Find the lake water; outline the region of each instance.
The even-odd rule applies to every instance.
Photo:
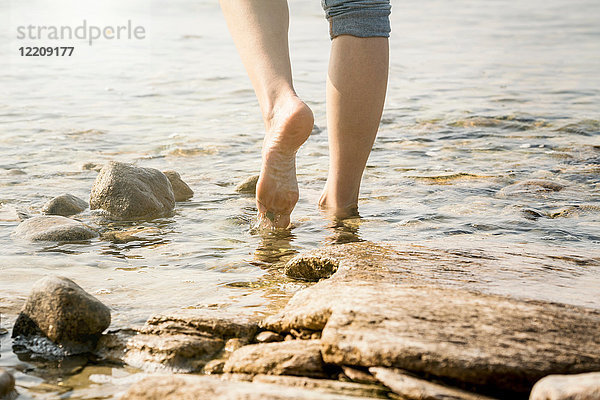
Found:
[[[506,1],[393,1],[390,83],[380,132],[366,170],[360,198],[360,217],[335,228],[315,207],[327,175],[327,134],[325,120],[325,81],[329,47],[328,28],[318,0],[291,1],[291,54],[297,91],[315,111],[317,129],[298,154],[300,200],[292,216],[295,227],[288,236],[256,235],[250,230],[256,211],[253,198],[235,193],[235,185],[259,171],[262,124],[256,100],[215,1],[80,1],[3,0],[0,5],[0,304],[3,328],[10,328],[34,281],[49,273],[69,276],[113,309],[113,328],[141,324],[154,312],[185,308],[210,308],[266,315],[281,306],[302,284],[284,278],[280,264],[294,254],[323,245],[356,240],[395,241],[506,254],[511,267],[487,283],[495,291],[515,294],[515,288],[530,287],[533,291],[522,295],[600,308],[600,23],[600,3],[594,0]],[[165,170],[174,168],[195,191],[194,199],[177,205],[173,217],[139,223],[108,223],[87,212],[79,218],[101,230],[142,226],[150,228],[141,240],[119,245],[98,239],[82,244],[24,243],[10,236],[18,224],[17,211],[35,215],[47,200],[66,191],[86,199],[97,172],[81,168],[88,162],[103,163],[112,159]],[[47,368],[13,354],[9,334],[0,336],[0,365],[15,372],[23,398],[72,399],[110,398],[135,377],[134,370],[104,366]],[[145,40],[57,41],[17,40],[17,27],[23,25],[80,25],[83,19],[100,26],[132,23],[146,28]],[[75,46],[73,57],[20,57],[19,46],[43,45]],[[565,186],[560,192],[502,191],[507,185],[532,179],[545,179]]]

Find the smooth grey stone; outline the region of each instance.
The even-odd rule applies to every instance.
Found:
[[[69,194],[63,194],[52,199],[45,204],[42,209],[42,214],[53,215],[58,215],[67,217],[73,215],[83,212],[88,206],[87,202],[73,195]]]
[[[16,237],[27,240],[34,241],[56,241],[61,242],[89,240],[98,236],[96,231],[84,224],[78,221],[61,216],[47,215],[49,216],[38,216],[26,219],[18,225],[15,231]]]
[[[194,193],[192,189],[182,180],[180,174],[173,170],[163,171],[163,172],[171,183],[176,203],[187,200],[193,197]]]
[[[175,199],[171,184],[168,179],[161,171],[151,168],[144,168],[121,162],[111,161],[101,169],[92,187],[90,198],[90,206],[91,210],[101,209],[108,213],[111,218],[121,220],[129,220],[162,217],[170,214],[175,207]]]

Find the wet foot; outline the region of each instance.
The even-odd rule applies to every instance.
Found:
[[[319,208],[332,219],[339,221],[350,218],[354,218],[359,216],[358,210],[358,206],[356,202],[346,203],[337,202],[331,198],[328,193],[326,188],[319,199]]]
[[[263,143],[262,158],[262,166],[256,190],[256,195],[258,211],[259,227],[274,228],[287,228],[290,222],[290,215],[298,200],[299,194],[296,176],[295,158],[297,150],[306,141],[312,130],[314,122],[313,114],[309,107],[293,94],[276,109],[266,123],[267,134]]]

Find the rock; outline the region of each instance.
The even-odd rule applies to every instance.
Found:
[[[192,189],[181,179],[180,174],[172,170],[163,172],[170,182],[171,183],[176,203],[187,200],[193,197],[194,193]]]
[[[225,343],[224,350],[231,353],[243,347],[248,344],[246,340],[244,340],[237,338],[234,338],[230,339]]]
[[[259,177],[259,175],[255,175],[249,177],[238,185],[235,190],[239,193],[253,195],[257,194],[256,193],[256,187]]]
[[[324,257],[318,257],[304,256],[300,255],[295,257],[286,263],[284,270],[284,273],[289,277],[302,280],[314,282],[327,278],[337,271],[338,267],[338,263],[335,259]]]
[[[209,361],[204,367],[202,371],[203,372],[208,375],[217,374],[223,374],[224,364],[225,366],[225,360],[219,359],[216,359]]]
[[[342,366],[342,370],[347,377],[354,382],[363,383],[375,383],[379,381],[376,378],[368,372],[363,371],[358,369],[346,366]]]
[[[175,200],[171,184],[163,173],[155,169],[138,167],[131,164],[111,161],[102,168],[93,185],[90,198],[90,206],[92,210],[101,209],[105,211],[114,219],[127,220],[160,217],[170,214],[174,208]]]
[[[16,237],[27,240],[34,241],[54,241],[63,242],[88,240],[98,236],[96,232],[86,225],[78,221],[61,216],[36,216],[25,220],[18,225],[15,231]]]
[[[258,328],[258,319],[244,315],[232,314],[227,314],[219,311],[209,310],[182,310],[174,314],[157,314],[148,319],[144,328],[144,333],[161,334],[165,334],[175,332],[185,334],[207,334],[227,340],[233,338],[237,338],[249,341],[254,337]]]
[[[274,332],[270,331],[264,331],[260,333],[255,337],[255,341],[259,343],[263,343],[278,342],[283,341],[283,338],[278,334]]]
[[[566,187],[562,184],[548,180],[538,179],[533,179],[520,182],[507,186],[501,189],[498,194],[502,196],[531,195],[537,195],[561,191]]]
[[[178,372],[197,372],[203,369],[209,361],[225,352],[235,350],[253,338],[257,329],[257,321],[244,315],[226,314],[212,310],[181,310],[176,315],[162,314],[151,317],[142,328],[117,331],[103,336],[97,347],[96,353],[99,357],[113,361],[124,362],[132,366],[149,371],[167,370]]]
[[[82,170],[92,170],[98,172],[102,169],[102,164],[91,162],[87,162],[89,163],[84,163],[82,166]]]
[[[41,279],[35,283],[27,300],[15,323],[12,334],[13,338],[20,336],[25,337],[43,336],[60,345],[72,354],[89,351],[95,347],[97,341],[101,334],[110,324],[111,318],[109,309],[98,300],[69,279],[62,277],[50,276]]]
[[[530,395],[530,400],[600,400],[600,372],[571,375],[552,375],[544,377],[534,385]]]
[[[109,231],[102,234],[102,239],[115,243],[119,244],[128,243],[134,241],[150,241],[154,238],[160,237],[161,232],[158,228],[150,227],[135,227],[125,230],[119,230]]]
[[[267,383],[313,390],[325,393],[329,393],[337,395],[342,395],[373,398],[379,398],[388,399],[389,390],[379,385],[370,385],[348,382],[342,382],[334,380],[306,378],[307,377],[286,376],[264,375],[256,375],[252,381],[255,382]]]
[[[119,331],[102,336],[97,347],[96,354],[102,358],[115,362],[123,362],[131,366],[150,372],[160,371],[179,372],[198,372],[213,358],[217,356],[224,346],[224,340],[208,336],[173,334],[164,336],[143,334],[130,331]]]
[[[45,204],[42,209],[42,214],[52,215],[69,216],[83,212],[88,206],[87,202],[77,197],[70,194],[63,194],[52,199]]]
[[[317,331],[322,329],[321,352],[325,363],[361,367],[394,367],[425,375],[458,381],[481,388],[516,393],[527,393],[538,379],[552,373],[578,373],[600,370],[600,343],[596,340],[600,323],[600,311],[582,307],[539,301],[531,301],[475,292],[465,282],[481,282],[491,271],[506,267],[499,254],[471,254],[465,250],[460,253],[427,249],[422,246],[379,245],[371,243],[355,243],[330,247],[309,254],[313,256],[334,257],[341,267],[331,277],[295,294],[282,312],[263,321],[262,328],[282,333],[305,329]],[[519,282],[503,282],[512,290],[519,289]]]
[[[313,377],[324,377],[326,376],[320,351],[320,343],[317,341],[310,341],[295,340],[291,341],[272,343],[256,344],[245,346],[231,354],[224,367],[224,372],[235,373],[258,374],[287,375],[293,375]]]
[[[13,376],[4,369],[0,368],[0,400],[12,400],[16,398],[18,394],[15,389],[15,380]]]
[[[492,400],[491,398],[462,390],[438,384],[425,380],[413,377],[399,370],[377,367],[373,367],[368,370],[382,383],[403,399],[410,400],[445,400],[449,399],[472,400]]]
[[[348,396],[337,394],[331,394],[310,390],[256,382],[241,382],[228,380],[224,381],[215,377],[205,376],[173,375],[158,375],[148,377],[132,385],[122,398],[129,400],[191,400],[200,399],[223,400],[365,400],[365,397]]]

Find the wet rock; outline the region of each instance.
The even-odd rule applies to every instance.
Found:
[[[535,384],[530,395],[530,400],[600,400],[600,372],[571,375],[552,375],[545,377]]]
[[[187,200],[193,197],[194,193],[192,189],[182,180],[180,174],[172,170],[163,172],[170,182],[171,183],[176,203]]]
[[[209,361],[204,367],[202,371],[203,372],[208,375],[219,374],[223,374],[224,364],[225,366],[225,360],[221,359],[216,359]]]
[[[255,382],[267,383],[313,390],[325,393],[372,398],[381,398],[388,399],[389,390],[379,385],[367,385],[363,384],[324,379],[316,379],[303,377],[287,376],[263,375],[256,375],[252,381]]]
[[[222,350],[224,343],[222,339],[201,335],[190,335],[174,334],[161,336],[157,335],[150,335],[132,331],[119,331],[102,336],[97,347],[96,354],[102,358],[116,362],[123,362],[134,367],[149,371],[194,372],[200,371],[204,366]]]
[[[254,337],[258,328],[258,319],[255,317],[249,317],[244,315],[232,314],[227,314],[222,312],[210,310],[182,310],[174,314],[157,314],[148,319],[144,328],[144,333],[161,334],[167,334],[175,332],[185,334],[207,334],[227,340],[233,338],[237,338],[249,341]]]
[[[45,204],[42,209],[42,214],[53,215],[58,215],[67,217],[73,215],[83,212],[88,206],[87,202],[73,195],[69,194],[63,194],[52,199]]]
[[[371,243],[356,243],[330,247],[310,254],[336,258],[340,264],[338,271],[331,277],[297,293],[280,314],[267,318],[262,324],[262,328],[282,333],[293,329],[322,330],[321,349],[324,362],[330,364],[365,367],[395,367],[418,373],[459,381],[492,390],[527,393],[536,381],[547,374],[588,372],[600,369],[600,343],[596,339],[600,322],[600,311],[579,307],[539,301],[528,301],[458,289],[435,286],[435,275],[444,276],[446,263],[456,283],[468,277],[474,279],[473,273],[463,276],[462,256],[412,247],[402,251],[393,245],[379,245]],[[464,262],[479,272],[485,269],[488,262],[499,268],[498,259],[493,258],[478,265],[473,257]]]
[[[175,199],[170,182],[163,173],[155,169],[138,167],[131,164],[112,161],[104,166],[97,177],[91,190],[90,203],[91,210],[100,209],[106,211],[111,218],[124,220],[161,217],[171,213],[175,204]]]
[[[293,375],[313,377],[322,377],[326,376],[320,351],[320,343],[317,341],[310,341],[295,340],[275,343],[254,344],[246,346],[232,353],[225,365],[224,371],[231,373],[261,374],[284,375]]]
[[[237,186],[235,190],[239,193],[253,195],[257,194],[256,193],[256,187],[259,177],[259,175],[256,175],[249,177],[244,181]]]
[[[127,243],[134,241],[148,241],[152,240],[152,237],[156,237],[160,236],[161,231],[157,228],[151,227],[135,227],[130,229],[124,230],[119,230],[109,231],[102,234],[102,239],[113,242],[118,244]]]
[[[271,384],[255,382],[249,382],[225,381],[214,377],[204,376],[159,375],[146,378],[130,387],[122,398],[129,400],[183,400],[200,399],[223,400],[359,400],[366,398],[336,394],[330,394],[317,391]]]
[[[82,166],[82,170],[92,170],[98,172],[102,169],[102,164],[97,163],[93,162],[87,162],[89,163],[84,163]]]
[[[385,368],[375,367],[369,369],[379,381],[389,388],[403,399],[410,400],[445,400],[449,399],[466,400],[492,400],[489,397],[442,385],[425,380],[413,377],[399,370]]]
[[[339,265],[335,259],[324,257],[304,256],[300,255],[287,262],[284,269],[284,273],[289,277],[302,280],[314,282],[327,278],[337,271]]]
[[[596,215],[600,213],[600,206],[589,204],[583,204],[577,205],[568,206],[562,209],[554,211],[549,214],[550,218],[563,218],[576,217],[590,215]]]
[[[96,232],[86,225],[78,221],[60,216],[38,216],[24,220],[19,224],[15,231],[16,237],[27,240],[34,241],[58,241],[63,242],[88,240],[98,236]]]
[[[63,277],[49,276],[41,279],[35,283],[27,300],[13,327],[12,337],[28,337],[43,336],[60,345],[71,354],[89,351],[95,347],[97,341],[101,334],[110,324],[111,318],[109,309],[98,300],[69,279]]]
[[[96,353],[99,357],[113,361],[124,362],[135,367],[149,371],[166,370],[178,372],[197,372],[203,369],[208,362],[224,352],[233,351],[245,344],[254,336],[257,329],[257,323],[253,318],[241,315],[227,314],[211,310],[183,310],[174,315],[164,314],[152,316],[141,329],[122,330],[103,336],[97,347]]]
[[[264,331],[260,333],[255,337],[255,341],[259,343],[263,343],[278,342],[283,341],[283,338],[278,334],[274,332],[270,331]]]
[[[12,400],[16,398],[18,394],[15,389],[15,380],[13,376],[4,369],[0,368],[0,400]]]
[[[548,180],[538,179],[533,179],[520,182],[507,186],[500,190],[498,194],[501,196],[532,195],[537,195],[561,191],[566,187],[562,184]]]

